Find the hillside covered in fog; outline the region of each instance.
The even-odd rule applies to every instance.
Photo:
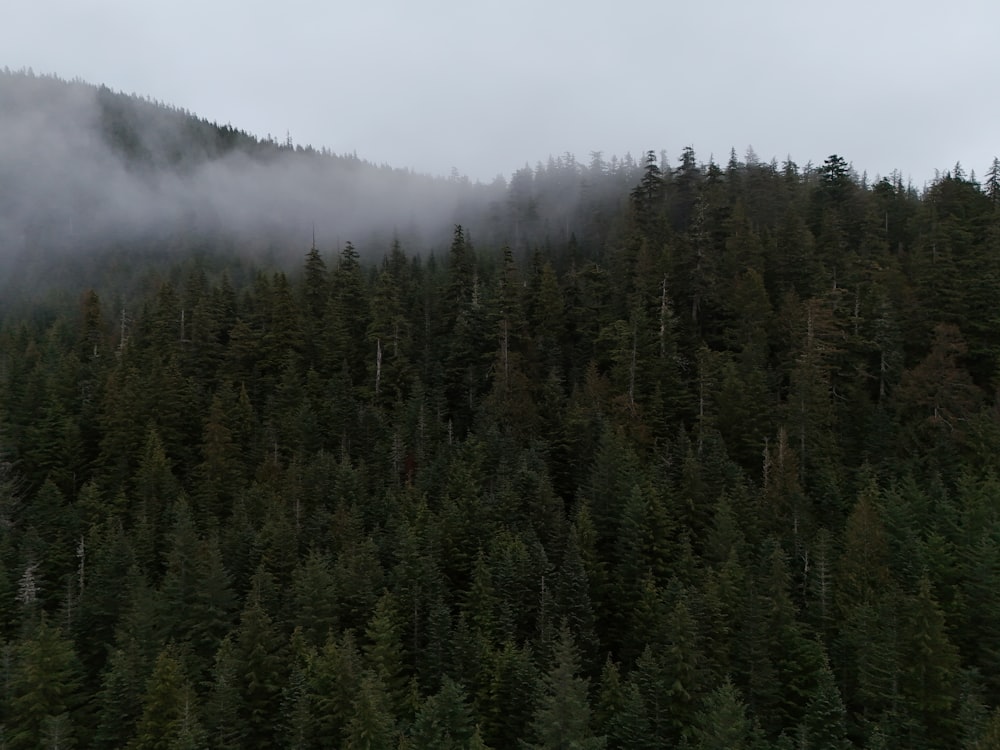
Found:
[[[514,172],[509,185],[501,178],[486,186],[456,175],[430,176],[367,162],[355,155],[339,155],[278,140],[252,136],[229,125],[212,124],[182,110],[96,86],[25,73],[2,72],[0,84],[0,267],[9,278],[28,279],[28,287],[51,284],[53,269],[73,269],[68,278],[109,256],[179,257],[182,253],[211,251],[284,263],[299,257],[315,236],[321,245],[336,246],[351,240],[367,258],[381,253],[394,237],[414,253],[445,249],[454,225],[461,222],[472,237],[524,250],[547,241],[565,242],[572,232],[600,242],[639,168],[631,158],[606,162],[598,153],[584,166],[569,155]]]
[[[870,179],[838,154],[804,166],[730,155],[725,165],[692,152],[617,158],[560,156],[489,185],[423,176],[247,135],[157,104],[78,83],[0,75],[0,248],[6,292],[0,302],[0,747],[176,750],[257,748],[724,750],[994,750],[1000,743],[1000,160],[976,177],[957,164],[920,192],[893,175]]]
[[[354,156],[340,156],[251,136],[241,131],[201,120],[186,112],[83,83],[9,72],[0,76],[0,262],[7,273],[27,270],[47,276],[60,263],[119,251],[134,255],[178,254],[214,246],[254,258],[272,256],[285,261],[309,245],[313,231],[326,241],[387,242],[394,236],[422,245],[447,239],[456,214],[465,202],[484,203],[484,191],[459,180],[439,179],[366,163]]]

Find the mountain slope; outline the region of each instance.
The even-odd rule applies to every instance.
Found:
[[[50,259],[118,247],[151,250],[195,244],[207,237],[225,237],[250,249],[294,247],[297,258],[314,232],[327,243],[400,235],[422,241],[447,239],[460,201],[470,199],[475,191],[466,181],[441,179],[373,165],[360,159],[261,140],[235,128],[207,122],[178,109],[92,85],[20,73],[0,73],[0,260],[9,270],[40,255]]]

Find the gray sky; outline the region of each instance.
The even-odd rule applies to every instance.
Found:
[[[1000,73],[996,63],[996,32],[1000,27],[1000,4],[995,0],[691,0],[687,2],[560,0],[356,0],[350,2],[227,0],[10,0],[0,21],[0,65],[84,80],[147,96],[262,136],[268,133],[378,162],[443,175],[453,169],[483,181],[568,151],[584,162],[595,149],[609,156],[665,149],[673,160],[690,144],[701,160],[726,161],[731,146],[742,156],[750,145],[762,160],[790,156],[801,165],[838,153],[872,176],[898,169],[918,186],[958,161],[981,177],[1000,148]]]

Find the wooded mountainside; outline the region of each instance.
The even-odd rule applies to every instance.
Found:
[[[161,161],[162,143],[141,158],[149,175],[197,170],[228,149],[440,187],[449,197],[447,238],[376,219],[363,237],[292,245],[282,229],[256,243],[244,227],[174,225],[169,234],[98,227],[45,257],[43,244],[56,230],[20,201],[16,162],[0,157],[0,224],[11,296],[0,302],[0,745],[12,748],[491,748],[896,749],[1000,747],[1000,380],[1000,161],[979,181],[956,166],[920,193],[894,176],[870,182],[837,155],[817,167],[730,157],[726,165],[648,153],[644,161],[559,158],[489,186],[427,178],[258,139],[146,102],[84,85],[0,75],[0,113],[24,86],[99,93],[113,150],[141,136],[121,124],[140,113],[182,137],[177,159]]]

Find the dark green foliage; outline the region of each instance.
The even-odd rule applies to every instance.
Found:
[[[7,734],[12,748],[36,748],[45,746],[44,737],[56,729],[68,745],[78,732],[79,710],[82,705],[79,689],[80,681],[80,667],[71,642],[43,616],[35,626],[23,636],[10,658],[12,662],[5,691]]]
[[[407,691],[408,681],[403,658],[403,647],[400,637],[400,625],[394,597],[388,591],[379,599],[365,633],[368,642],[364,649],[365,662],[369,670],[378,677],[390,710],[395,717],[404,718],[407,707]]]
[[[143,700],[144,710],[136,728],[136,733],[128,747],[137,750],[168,750],[181,747],[197,747],[206,739],[198,715],[197,697],[192,686],[183,673],[183,665],[170,648],[161,652],[147,684]]]
[[[258,596],[251,594],[252,598],[242,613],[234,644],[235,648],[235,673],[242,709],[241,718],[247,724],[243,747],[266,747],[273,746],[278,728],[275,723],[273,711],[280,702],[280,693],[287,667],[282,657],[279,637],[270,618],[263,608]]]
[[[484,738],[492,747],[514,747],[531,737],[531,724],[535,714],[538,672],[527,649],[518,647],[509,641],[490,655],[490,671],[488,683],[484,685],[485,694],[476,702],[484,719]]]
[[[143,698],[148,669],[145,657],[135,640],[131,639],[112,651],[108,658],[97,699],[99,710],[99,720],[94,737],[94,747],[108,749],[124,747],[131,736],[143,710]]]
[[[464,691],[460,685],[446,677],[439,692],[427,698],[419,710],[414,721],[410,742],[414,750],[463,750],[469,746],[474,730],[472,713]]]
[[[974,741],[966,746],[971,750],[988,750],[989,748],[996,747],[1000,741],[1000,709],[994,709],[987,720],[979,731]]]
[[[953,734],[955,728],[951,710],[957,700],[958,652],[948,637],[944,617],[932,593],[930,581],[925,576],[920,579],[917,593],[907,604],[905,627],[905,644],[902,659],[901,691],[919,718],[915,740],[933,746]]]
[[[579,676],[580,666],[578,654],[569,629],[564,627],[556,640],[552,656],[553,666],[542,679],[539,687],[537,705],[532,726],[535,742],[531,747],[548,750],[602,750],[605,746],[605,737],[595,735],[591,727],[591,715],[588,693],[588,680]]]
[[[361,658],[351,632],[349,630],[338,643],[331,635],[312,661],[310,672],[310,687],[314,700],[315,732],[318,737],[328,738],[332,741],[344,737],[348,724],[354,714],[352,707],[361,685],[363,668]]]
[[[758,746],[759,734],[747,714],[747,708],[733,684],[728,679],[707,696],[704,709],[697,715],[695,723],[695,742],[693,746],[701,750],[749,750]]]
[[[391,750],[396,746],[394,722],[387,697],[379,677],[371,672],[366,672],[361,681],[351,709],[352,717],[346,727],[344,747],[353,750]]]
[[[205,725],[211,746],[231,750],[242,747],[248,728],[244,719],[244,704],[240,689],[239,662],[233,641],[227,636],[215,655],[210,684],[206,690],[205,707]]]
[[[508,188],[481,186],[490,215],[461,204],[449,236],[422,243],[342,244],[333,254],[284,248],[260,266],[226,256],[228,239],[199,240],[197,257],[160,261],[129,255],[99,269],[106,281],[76,286],[33,307],[0,301],[0,743],[11,747],[178,748],[689,748],[696,749],[994,747],[1000,696],[1000,554],[997,294],[999,287],[996,163],[981,187],[956,170],[918,193],[893,176],[868,187],[839,155],[816,167],[737,160],[703,165],[688,147],[672,165],[664,155],[580,164],[568,155],[516,173]],[[135,164],[174,164],[143,138],[124,98],[101,94],[106,137]],[[191,130],[220,154],[245,141],[224,129]]]
[[[824,663],[823,667],[819,672],[814,694],[806,707],[803,732],[807,740],[807,746],[819,750],[845,750],[848,746],[846,735],[845,708],[828,663]]]

